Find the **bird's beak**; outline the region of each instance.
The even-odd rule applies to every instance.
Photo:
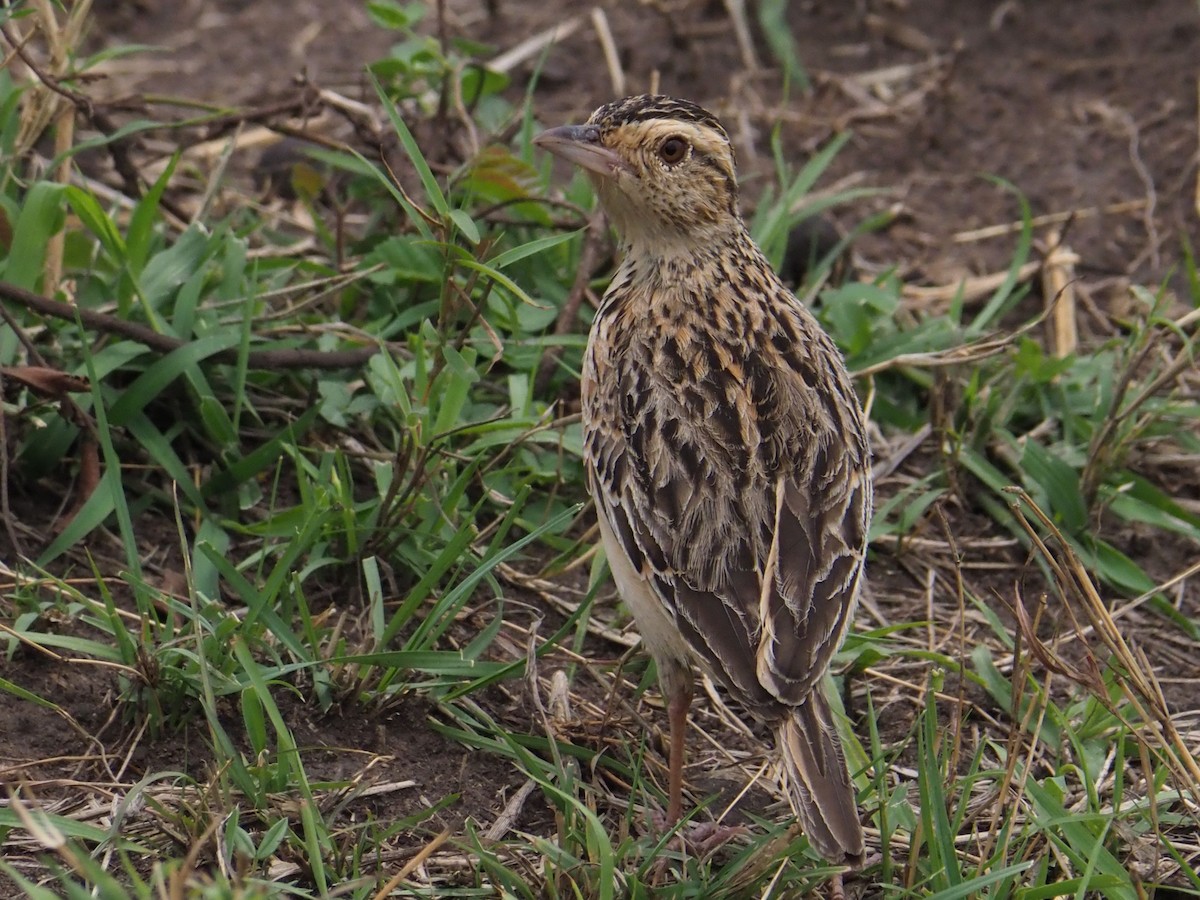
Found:
[[[622,171],[630,171],[628,164],[615,152],[603,146],[600,141],[600,129],[593,125],[566,125],[546,130],[532,139],[534,144],[554,154],[591,172],[607,177],[613,177]]]

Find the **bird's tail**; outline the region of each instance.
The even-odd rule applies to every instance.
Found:
[[[777,741],[787,772],[792,804],[813,847],[830,862],[855,865],[861,862],[864,851],[864,836],[859,820],[855,790],[848,773],[839,736],[834,725],[829,703],[819,687],[802,705],[793,708],[777,728]]]

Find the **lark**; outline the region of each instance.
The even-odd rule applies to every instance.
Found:
[[[670,716],[668,820],[677,822],[682,812],[684,741],[697,664],[719,682],[752,714],[773,727],[795,810],[812,846],[831,862],[856,864],[865,851],[855,794],[822,680],[848,629],[863,575],[872,500],[869,449],[863,413],[840,352],[814,317],[777,277],[740,216],[732,145],[718,118],[693,102],[648,94],[602,105],[584,124],[557,127],[536,136],[535,144],[585,169],[621,241],[623,257],[597,312],[587,347],[581,386],[586,466],[602,541],[617,588],[656,663]]]

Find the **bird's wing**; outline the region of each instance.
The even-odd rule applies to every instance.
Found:
[[[840,646],[851,619],[863,568],[865,537],[870,517],[870,489],[867,472],[853,465],[853,457],[842,455],[839,464],[823,470],[823,464],[832,454],[820,452],[816,463],[799,481],[794,474],[781,479],[775,489],[776,509],[772,547],[763,574],[759,613],[760,629],[757,652],[757,674],[772,695],[794,705],[808,695]]]
[[[774,705],[757,677],[754,635],[758,632],[753,610],[723,600],[713,591],[697,586],[679,565],[681,534],[673,535],[656,528],[653,521],[639,514],[634,506],[616,500],[604,489],[596,493],[598,513],[613,539],[605,544],[611,557],[614,552],[611,542],[641,580],[640,586],[618,576],[618,587],[640,623],[644,639],[656,656],[673,655],[676,642],[689,647],[705,667],[734,689],[751,705]],[[654,626],[654,611],[641,612],[649,600],[661,608],[678,636],[674,642]],[[756,591],[754,573],[747,571],[734,574],[731,579],[743,581],[745,591]],[[614,574],[622,567],[613,563]]]
[[[825,398],[829,388],[779,360],[747,358],[746,377],[701,385],[681,385],[648,358],[646,366],[625,359],[623,413],[592,429],[589,460],[597,508],[635,572],[639,573],[703,664],[755,708],[798,703],[810,693],[839,645],[849,621],[862,566],[864,537],[870,515],[869,471],[860,413],[844,372],[833,373],[841,397]]]

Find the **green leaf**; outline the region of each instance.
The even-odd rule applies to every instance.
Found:
[[[537,307],[543,306],[537,303],[518,285],[512,279],[498,271],[494,266],[471,259],[467,259],[462,262],[463,267],[475,270],[490,278],[507,289],[522,302]]]
[[[196,509],[203,509],[205,505],[199,491],[195,486],[188,469],[178,455],[171,440],[159,430],[145,414],[139,411],[129,417],[124,424],[153,462],[169,475],[178,489]]]
[[[800,58],[792,32],[787,20],[787,12],[790,5],[788,0],[761,0],[758,5],[759,21],[761,32],[775,58],[781,65],[788,80],[794,82],[801,90],[808,91],[810,82]]]
[[[1029,870],[1036,863],[1030,860],[989,871],[954,886],[929,895],[929,900],[964,900],[964,898],[976,898],[982,896],[983,889],[1004,880],[1012,878]],[[1026,893],[1021,896],[1026,897]]]
[[[235,333],[226,333],[198,339],[175,349],[146,369],[121,395],[108,411],[112,425],[124,425],[133,415],[141,413],[159,394],[188,368],[216,353],[226,350],[238,342],[240,336]]]
[[[243,722],[246,728],[246,737],[255,756],[263,754],[268,747],[267,740],[266,720],[262,704],[257,693],[253,688],[248,687],[241,692],[241,706]]]
[[[496,271],[528,257],[542,253],[552,248],[575,239],[583,231],[573,231],[551,235],[533,240],[501,253],[489,260],[488,264]]]
[[[33,291],[37,291],[44,265],[47,245],[51,237],[62,229],[65,216],[63,207],[64,189],[61,185],[49,182],[37,182],[26,193],[14,226],[9,253],[2,270],[4,279],[18,287]]]
[[[1033,482],[1033,486],[1041,489],[1048,501],[1048,511],[1061,525],[1064,530],[1074,534],[1084,529],[1087,523],[1087,504],[1081,492],[1079,473],[1071,466],[1034,441],[1027,441],[1021,458],[1020,467]]]
[[[1178,533],[1200,541],[1200,517],[1191,512],[1146,479],[1133,473],[1123,473],[1119,477],[1127,483],[1120,489],[1106,489],[1103,496],[1111,511],[1125,520],[1145,523],[1160,529]]]
[[[502,92],[510,83],[510,79],[506,74],[494,71],[481,65],[472,65],[462,71],[460,78],[460,87],[461,95],[468,105],[472,105],[482,98]]]
[[[1106,542],[1093,536],[1085,536],[1081,541],[1072,541],[1072,545],[1088,569],[1097,573],[1102,579],[1132,595],[1138,595],[1152,591],[1155,587],[1155,583],[1144,570],[1126,555]]]
[[[262,836],[255,854],[256,859],[264,862],[269,861],[276,852],[287,833],[290,822],[286,817],[282,817],[273,824]]]
[[[160,176],[138,203],[131,217],[126,237],[126,245],[127,253],[125,258],[132,273],[136,276],[141,274],[148,259],[153,237],[153,227],[160,215],[159,207],[162,196],[180,158],[180,153],[176,151]]]
[[[203,486],[203,495],[210,498],[234,491],[242,483],[253,481],[257,475],[280,459],[288,447],[296,445],[305,437],[319,414],[319,408],[310,405],[297,420],[248,453],[229,462],[224,470],[217,470]]]
[[[944,765],[939,753],[942,733],[938,723],[934,681],[931,677],[926,689],[927,702],[921,718],[921,727],[918,733],[918,785],[921,802],[921,824],[937,876],[934,881],[952,889],[961,886],[962,876],[958,866],[954,842],[956,831],[950,823],[949,799],[946,793]]]
[[[968,337],[975,338],[983,334],[1014,301],[1024,294],[1024,290],[1019,290],[1018,280],[1021,269],[1028,258],[1032,245],[1032,212],[1027,198],[1010,182],[994,177],[988,177],[991,181],[1015,196],[1019,202],[1022,216],[1022,227],[1018,240],[1017,246],[1003,282],[972,322],[967,331]]]
[[[68,549],[81,541],[105,520],[114,511],[118,492],[123,498],[123,492],[119,467],[107,469],[93,493],[77,511],[69,523],[42,553],[38,558],[37,565],[43,568]]]
[[[372,281],[388,283],[420,281],[440,284],[444,278],[442,259],[429,244],[406,237],[394,236],[381,241],[368,256],[367,262],[372,263],[377,260],[387,267],[385,271],[371,275]]]
[[[92,194],[70,184],[65,190],[66,200],[74,213],[97,239],[108,256],[116,264],[120,264],[126,257],[125,243],[116,226]]]
[[[376,91],[408,157],[422,182],[426,196],[439,218],[445,221],[450,218],[450,208],[445,196],[414,138],[400,114],[396,106],[383,90],[379,82],[375,80]]]
[[[449,214],[450,218],[454,223],[460,232],[472,244],[478,244],[480,240],[480,234],[477,225],[467,212],[461,209],[452,209]]]
[[[1103,835],[1107,828],[1102,826],[1098,835],[1088,825],[1101,825],[1099,817],[1071,814],[1064,808],[1058,791],[1030,776],[1025,782],[1025,789],[1036,809],[1036,821],[1050,838],[1079,869],[1090,869],[1117,880],[1106,887],[1090,884],[1111,900],[1136,900],[1138,893],[1129,881],[1128,872],[1103,844]]]
[[[41,697],[35,693],[0,676],[0,690],[6,691],[19,699],[32,703],[42,708],[58,712],[61,708],[56,704]]]
[[[367,4],[367,11],[373,21],[382,27],[394,30],[406,30],[420,21],[423,16],[424,10],[420,4],[402,4],[393,0],[371,0]]]
[[[30,814],[44,825],[68,838],[86,841],[90,843],[99,844],[106,842],[110,836],[107,829],[91,825],[68,817],[47,813],[39,809],[30,809]],[[14,808],[6,806],[0,808],[0,831],[26,828]],[[151,853],[150,848],[121,837],[119,844],[123,850],[140,853]]]
[[[476,677],[500,671],[508,667],[507,663],[479,660],[466,657],[460,653],[450,651],[418,650],[401,650],[343,656],[333,660],[339,664],[373,665],[399,669],[425,672],[430,674],[451,677]]]
[[[146,307],[156,313],[170,294],[180,287],[197,271],[207,255],[211,244],[211,238],[200,226],[193,225],[186,230],[172,245],[150,259],[138,281]],[[157,316],[151,316],[151,321],[157,321]]]

